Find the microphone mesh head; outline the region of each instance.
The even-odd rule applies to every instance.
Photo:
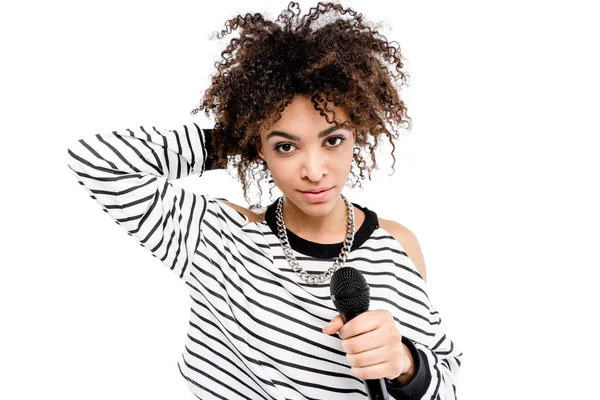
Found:
[[[361,272],[352,267],[342,267],[335,271],[332,276],[330,282],[330,289],[331,297],[336,308],[340,314],[351,313],[367,310],[370,302],[369,286]]]

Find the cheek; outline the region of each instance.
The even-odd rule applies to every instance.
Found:
[[[270,170],[272,178],[275,184],[280,187],[285,186],[286,182],[290,182],[294,170],[288,164],[288,166],[281,164],[271,164],[271,169]]]
[[[342,164],[345,171],[350,171],[352,166],[354,153],[353,152],[353,147],[351,146],[350,145],[346,152],[344,152],[343,160]]]

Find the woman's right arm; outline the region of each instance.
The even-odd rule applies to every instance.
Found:
[[[213,218],[218,226],[217,215],[206,210],[214,200],[172,185],[169,181],[193,174],[201,175],[207,170],[212,169],[211,144],[211,130],[202,130],[193,122],[173,130],[159,129],[152,126],[142,126],[81,138],[68,147],[68,166],[74,173],[78,181],[115,221],[181,279],[186,280],[191,269],[193,256],[200,240],[200,226],[204,218]]]

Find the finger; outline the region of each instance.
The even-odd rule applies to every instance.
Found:
[[[339,332],[340,337],[344,339],[359,335],[366,332],[374,330],[384,322],[383,314],[378,312],[375,310],[370,310],[360,314],[347,323],[342,326]]]
[[[392,357],[389,347],[382,346],[377,348],[355,354],[351,353],[347,353],[346,356],[348,363],[351,367],[357,367],[362,368],[381,363],[389,361]]]
[[[340,314],[338,314],[331,320],[329,324],[324,327],[322,331],[325,333],[329,334],[333,334],[339,330],[344,324],[343,320]]]
[[[341,344],[342,350],[347,353],[359,353],[379,348],[379,347],[386,346],[391,342],[391,337],[381,330],[375,328],[375,330],[363,333],[359,335],[346,339],[342,339]]]
[[[388,370],[391,368],[388,362],[385,362],[377,364],[364,367],[351,367],[351,374],[357,378],[363,380],[375,379],[379,379],[385,377],[389,374]]]

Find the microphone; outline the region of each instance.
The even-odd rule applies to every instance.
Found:
[[[370,301],[370,288],[361,272],[354,268],[348,266],[337,269],[332,275],[330,283],[330,296],[337,310],[345,323],[362,313],[368,310]],[[384,378],[363,380],[369,400],[389,400],[388,394]]]

